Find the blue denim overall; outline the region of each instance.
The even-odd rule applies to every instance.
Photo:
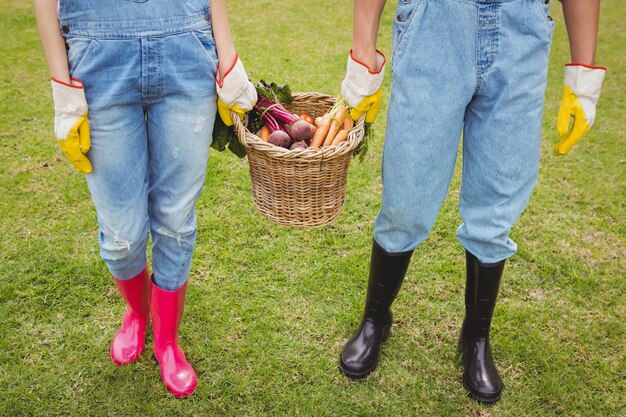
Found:
[[[155,282],[161,289],[174,290],[180,287],[188,277],[197,231],[194,205],[202,190],[216,109],[215,77],[217,58],[211,28],[208,0],[171,1],[167,0],[61,0],[59,10],[60,27],[67,44],[70,74],[84,82],[91,133],[91,148],[87,155],[93,165],[93,173],[87,175],[87,183],[97,211],[101,255],[113,275],[122,281],[140,273],[145,266],[148,232],[152,237],[152,264]]]
[[[508,236],[512,226],[522,213],[537,179],[540,153],[541,127],[550,46],[554,24],[548,14],[549,5],[543,0],[399,0],[393,30],[392,82],[383,159],[383,191],[382,204],[375,223],[374,238],[384,250],[393,253],[409,251],[425,240],[431,229],[450,184],[462,132],[463,136],[463,167],[459,209],[463,222],[456,233],[460,243],[483,263],[496,263],[516,253],[516,245]]]

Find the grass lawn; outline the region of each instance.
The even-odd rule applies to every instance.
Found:
[[[377,370],[368,379],[353,383],[338,372],[339,349],[359,323],[364,299],[373,224],[381,194],[380,162],[385,117],[383,108],[365,159],[351,163],[346,207],[329,227],[311,230],[280,227],[259,215],[252,203],[246,160],[211,151],[206,186],[197,207],[199,230],[180,341],[200,380],[195,396],[177,401],[164,388],[150,344],[136,365],[118,368],[108,358],[109,345],[125,308],[99,255],[95,214],[84,179],[68,164],[53,138],[53,111],[48,76],[34,23],[31,1],[0,1],[0,190],[0,388],[0,416],[172,416],[176,415],[439,416],[626,416],[625,341],[626,155],[624,146],[626,11],[622,0],[603,0],[598,62],[609,67],[594,129],[568,157],[557,158],[552,155],[564,64],[570,60],[559,2],[552,5],[556,24],[546,97],[541,173],[532,201],[511,234],[520,250],[508,263],[493,328],[493,350],[506,385],[502,400],[493,407],[479,406],[465,396],[455,347],[463,314],[464,254],[454,235],[460,220],[457,209],[460,183],[460,164],[430,238],[417,249],[395,308],[394,336],[385,344]],[[351,2],[247,0],[228,4],[237,45],[251,77],[290,83],[294,90],[338,94],[351,37]],[[388,2],[381,27],[380,48],[390,56],[394,3]],[[389,93],[389,70],[384,89]]]

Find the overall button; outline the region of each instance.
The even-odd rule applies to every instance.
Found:
[[[411,0],[403,0],[403,3],[406,4],[410,4],[411,2]]]
[[[404,22],[405,20],[404,16],[401,14],[400,13],[397,17],[397,21],[400,22]]]
[[[70,32],[70,30],[69,26],[65,25],[63,26],[62,27],[62,31],[65,35],[66,34]]]
[[[544,0],[544,4],[549,4],[550,0]]]

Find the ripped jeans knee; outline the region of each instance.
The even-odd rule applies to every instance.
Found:
[[[140,234],[133,236],[128,235],[121,232],[111,232],[100,229],[99,236],[100,250],[101,256],[113,276],[120,280],[130,279],[140,273],[147,264],[146,249],[148,239],[146,227]]]

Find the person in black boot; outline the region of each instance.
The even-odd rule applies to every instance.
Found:
[[[388,253],[374,240],[372,250],[368,288],[364,314],[359,327],[352,337],[343,348],[340,359],[340,369],[347,376],[354,379],[366,377],[376,366],[381,345],[388,335],[392,325],[392,314],[390,310],[390,306],[397,295],[408,267],[413,251],[392,254]]]
[[[462,138],[462,183],[459,192],[459,212],[463,222],[457,230],[457,238],[468,254],[468,304],[462,339],[465,367],[463,380],[472,398],[485,402],[496,402],[500,397],[503,384],[493,363],[489,346],[489,329],[504,261],[516,253],[517,245],[509,237],[510,230],[524,210],[537,180],[541,152],[542,122],[549,53],[555,23],[550,14],[551,0],[476,0],[454,1],[407,0],[398,2],[393,21],[392,71],[382,163],[382,200],[374,227],[374,246],[365,313],[360,327],[341,352],[340,369],[351,378],[363,377],[374,369],[381,343],[391,327],[390,306],[404,276],[411,252],[427,238],[451,184]],[[557,122],[557,132],[562,138],[553,151],[558,155],[566,154],[592,126],[606,68],[594,66],[600,0],[561,0],[563,14],[570,41],[571,63],[566,65],[562,99]],[[381,104],[386,58],[376,47],[385,0],[354,0],[352,48],[349,53],[341,94],[350,106],[350,116],[355,120],[365,117],[365,123],[373,123]]]
[[[463,382],[471,397],[480,402],[487,403],[494,403],[500,399],[503,384],[493,360],[489,340],[490,328],[505,261],[491,264],[482,264],[471,252],[466,251],[466,282],[465,301],[466,313],[462,328],[460,340],[460,346],[464,367]]]

